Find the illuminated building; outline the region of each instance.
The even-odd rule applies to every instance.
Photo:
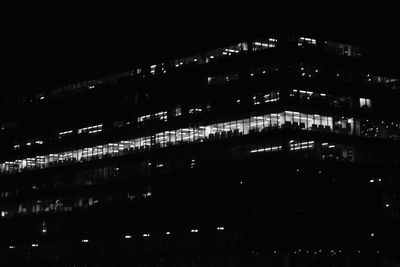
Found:
[[[241,42],[195,55],[136,68],[120,74],[71,85],[12,100],[19,104],[14,107],[23,114],[33,114],[24,119],[11,115],[3,117],[0,127],[2,146],[0,161],[1,254],[5,262],[62,263],[66,266],[94,266],[98,263],[143,266],[295,266],[314,263],[359,266],[366,262],[376,267],[397,255],[391,244],[400,238],[399,225],[400,200],[399,187],[399,159],[400,123],[398,115],[391,112],[391,108],[398,103],[400,92],[400,77],[376,67],[373,53],[357,46],[320,38],[290,35],[285,37],[267,36]],[[12,104],[1,109],[6,114],[14,114]]]

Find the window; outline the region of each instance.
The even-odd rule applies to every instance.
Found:
[[[325,51],[326,51],[333,54],[347,56],[355,57],[359,57],[362,56],[361,50],[359,47],[352,45],[346,44],[330,41],[325,41]]]
[[[277,41],[278,40],[274,38],[271,38],[267,39],[263,39],[257,40],[252,42],[252,49],[253,51],[257,51],[264,50],[270,48],[274,48],[276,45]]]
[[[309,38],[305,37],[298,37],[298,46],[301,47],[312,46],[316,46],[316,39]]]
[[[366,98],[361,98],[359,99],[360,107],[363,108],[371,108],[371,100]]]

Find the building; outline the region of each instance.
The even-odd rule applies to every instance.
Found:
[[[379,53],[343,41],[327,40],[323,37],[281,34],[255,38],[191,56],[139,67],[124,73],[15,98],[4,98],[1,104],[0,207],[1,261],[8,266],[32,265],[43,266],[357,266],[399,266],[400,173],[399,168],[400,123],[397,108],[400,92],[400,77],[396,70],[379,63]]]

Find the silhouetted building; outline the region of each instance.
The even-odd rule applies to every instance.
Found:
[[[5,97],[1,103],[0,208],[0,246],[1,265],[112,266],[379,266],[399,263],[400,173],[399,169],[400,127],[398,108],[400,89],[399,77],[390,67],[379,64],[379,54],[359,46],[311,36],[271,36],[241,42],[192,56],[141,67],[116,75],[79,83],[18,98]]]

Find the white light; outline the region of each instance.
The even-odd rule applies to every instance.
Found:
[[[15,246],[11,245],[10,244],[9,249],[15,249]]]
[[[124,238],[127,239],[131,239],[133,237],[130,235],[125,235]]]
[[[385,206],[386,208],[390,207],[390,204],[386,204]]]
[[[197,233],[198,231],[198,229],[191,229],[192,234],[193,233]]]
[[[34,243],[35,244],[31,244],[31,247],[38,247],[38,244]]]
[[[217,227],[217,230],[221,231],[225,229],[224,227]]]
[[[373,183],[374,183],[374,179],[372,179],[368,182]]]
[[[166,235],[170,235],[171,234],[168,230],[166,233]]]
[[[82,239],[82,241],[80,242],[84,243],[88,243],[90,241],[87,239]]]
[[[42,96],[41,95],[40,100],[43,100],[44,98],[44,96]]]
[[[150,237],[150,234],[144,233],[146,234],[141,235],[144,237]]]
[[[373,237],[375,236],[375,233],[371,233],[370,236]]]

